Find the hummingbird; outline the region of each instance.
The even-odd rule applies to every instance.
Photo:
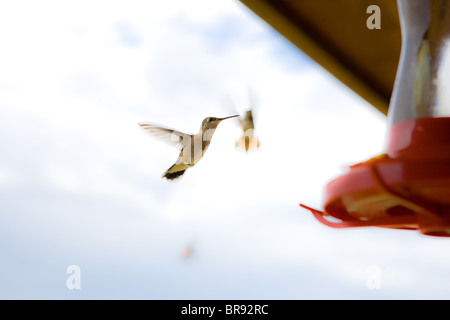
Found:
[[[238,119],[241,126],[243,130],[243,136],[237,141],[236,146],[241,149],[247,151],[251,149],[259,148],[259,140],[254,134],[254,126],[252,110],[250,109],[246,111],[245,119]]]
[[[249,106],[247,110],[245,111],[245,115],[243,119],[237,119],[239,125],[243,131],[243,135],[236,143],[236,147],[243,150],[247,151],[259,148],[259,139],[255,136],[254,131],[254,116],[253,118],[255,108],[254,103],[254,99],[251,88],[249,86],[248,91],[248,97],[249,103],[248,101]],[[229,110],[236,110],[235,104],[231,100],[229,96],[227,104]]]
[[[174,164],[170,168],[166,170],[162,177],[168,180],[174,180],[182,176],[188,168],[192,167],[200,161],[210,144],[213,135],[220,122],[226,119],[240,116],[238,115],[235,115],[222,118],[207,117],[202,121],[200,129],[196,134],[188,134],[163,126],[149,122],[142,122],[137,124],[147,132],[180,150],[178,158]]]
[[[192,252],[192,247],[190,246],[188,246],[183,250],[182,255],[183,259],[187,259],[191,256]]]

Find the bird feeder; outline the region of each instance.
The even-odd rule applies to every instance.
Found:
[[[422,234],[431,236],[450,237],[450,52],[449,48],[450,32],[450,1],[432,0],[397,0],[402,36],[402,48],[388,115],[388,130],[384,154],[349,167],[349,171],[328,183],[325,190],[324,212],[300,204],[311,212],[318,220],[329,227],[341,228],[362,227],[376,227],[417,230]]]

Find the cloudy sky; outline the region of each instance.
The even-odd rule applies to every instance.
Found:
[[[357,163],[383,151],[387,119],[294,47],[236,0],[100,1],[18,1],[1,3],[0,16],[0,230],[0,299],[437,299],[450,297],[450,250],[448,240],[424,237],[415,232],[371,228],[340,230],[326,228],[298,205],[300,202],[321,209],[326,182],[343,173],[346,165]],[[203,118],[243,112],[249,104],[248,87],[254,95],[256,134],[261,142],[260,150],[246,154],[234,148],[241,132],[235,120],[222,121],[204,158],[178,181],[168,182],[160,177],[179,155],[177,150],[145,134],[136,124],[144,120],[159,123],[189,133],[196,133]]]

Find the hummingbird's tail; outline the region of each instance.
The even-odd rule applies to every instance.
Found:
[[[176,163],[170,167],[163,175],[162,177],[167,179],[168,180],[174,180],[182,176],[189,166],[181,163],[180,164]]]
[[[237,142],[236,145],[238,148],[243,149],[246,151],[259,148],[259,139],[256,137],[252,135],[248,135],[244,134]]]

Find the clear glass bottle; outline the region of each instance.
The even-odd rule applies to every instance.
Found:
[[[389,109],[388,118],[390,128],[387,141],[387,153],[391,158],[402,157],[412,159],[417,159],[447,157],[446,153],[450,139],[450,52],[449,48],[450,38],[450,1],[444,0],[397,0],[402,36],[402,46],[399,64]]]

